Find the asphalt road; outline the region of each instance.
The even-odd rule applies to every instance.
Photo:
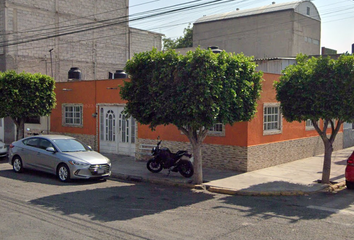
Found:
[[[231,196],[196,190],[159,185],[111,180],[103,181],[76,181],[69,183],[61,183],[53,176],[32,171],[27,171],[21,174],[15,174],[5,160],[0,160],[0,239],[32,240],[37,239],[180,239],[352,239],[354,235],[354,191],[343,190],[337,193],[322,193],[306,196],[270,197]]]

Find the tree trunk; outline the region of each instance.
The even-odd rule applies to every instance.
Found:
[[[202,152],[201,150],[202,144],[204,140],[207,135],[208,130],[202,128],[198,129],[194,129],[190,127],[179,127],[180,130],[187,136],[190,141],[192,145],[192,149],[194,161],[193,164],[194,169],[193,182],[195,184],[201,184],[203,183],[202,162]]]
[[[16,126],[16,140],[18,140],[24,138],[24,119],[22,118],[15,118],[17,119],[13,119],[14,122]]]
[[[202,143],[193,141],[192,143],[193,153],[194,162],[193,164],[194,168],[194,172],[193,181],[195,184],[202,184],[203,182],[202,162],[202,158],[201,149]]]
[[[324,158],[322,175],[322,179],[321,182],[325,184],[330,184],[331,159],[332,154],[333,150],[333,144],[335,140],[337,134],[343,122],[342,120],[338,119],[337,122],[336,127],[332,119],[326,119],[324,122],[323,129],[321,130],[318,125],[317,121],[311,120],[316,130],[319,134],[324,144],[325,151]],[[329,122],[331,126],[331,134],[329,139],[327,136],[327,129]]]
[[[331,156],[333,151],[333,147],[331,142],[329,141],[324,141],[325,152],[324,156],[324,160],[322,176],[322,183],[327,184],[331,183],[330,182],[330,178],[331,162]]]

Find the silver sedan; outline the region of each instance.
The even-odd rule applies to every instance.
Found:
[[[7,156],[7,148],[5,144],[0,140],[0,158],[3,157]]]
[[[65,182],[71,179],[108,178],[111,174],[111,164],[109,159],[99,153],[94,151],[88,146],[76,139],[72,137],[60,135],[40,135],[36,136],[31,136],[12,143],[9,148],[9,163],[13,166],[13,170],[17,173],[21,172],[25,169],[32,169],[53,174],[58,176],[59,180]]]

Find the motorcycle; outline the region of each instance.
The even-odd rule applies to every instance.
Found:
[[[193,165],[192,163],[193,159],[191,154],[186,151],[181,150],[173,154],[168,148],[164,147],[165,148],[160,148],[161,141],[159,141],[156,147],[153,148],[151,152],[153,156],[153,159],[148,160],[147,165],[148,170],[154,173],[158,173],[163,169],[169,169],[168,175],[171,171],[174,172],[179,172],[183,177],[190,178],[194,173]],[[190,159],[182,159],[182,157],[186,157]]]

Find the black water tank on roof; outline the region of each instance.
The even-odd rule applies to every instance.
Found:
[[[219,53],[223,51],[221,50],[220,50],[218,46],[210,46],[209,49],[214,53]]]
[[[127,74],[122,70],[116,70],[116,72],[114,74],[114,79],[125,78],[127,78]]]
[[[81,79],[81,70],[77,67],[73,67],[69,70],[68,75],[68,79],[82,80]]]

